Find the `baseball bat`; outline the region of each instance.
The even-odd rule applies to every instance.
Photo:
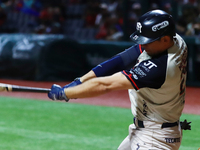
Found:
[[[35,87],[21,86],[8,84],[4,84],[0,83],[0,91],[3,92],[1,91],[6,91],[11,92],[12,90],[12,92],[16,91],[21,92],[34,92],[39,93],[37,92],[42,93],[47,93],[52,89],[42,88]]]

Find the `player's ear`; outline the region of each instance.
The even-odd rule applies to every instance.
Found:
[[[167,43],[171,41],[170,37],[168,36],[163,36],[161,39],[162,42]]]

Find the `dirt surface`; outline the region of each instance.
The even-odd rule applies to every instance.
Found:
[[[130,103],[127,90],[121,90],[123,91],[112,92],[94,98],[76,99],[68,101],[71,103],[80,103],[93,105],[110,106],[128,108],[130,108]],[[186,101],[183,113],[193,114],[197,114],[200,115],[200,87],[187,87],[186,90]],[[50,88],[53,83],[58,84],[62,86],[63,86],[69,82],[36,82],[32,81],[14,80],[6,80],[0,79],[0,83],[10,84],[14,85],[27,86],[33,87]],[[27,98],[45,100],[50,100],[47,96],[47,94],[41,93],[20,92],[19,92],[0,92],[0,96],[6,96],[22,98]]]

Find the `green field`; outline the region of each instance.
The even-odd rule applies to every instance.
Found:
[[[132,121],[132,115],[130,109],[111,107],[94,106],[78,104],[60,102],[25,99],[5,97],[0,97],[0,150],[116,150],[118,146],[128,133],[128,126]],[[180,150],[197,150],[200,146],[200,115],[195,115],[183,114],[182,120],[187,119],[192,122],[192,131],[183,131],[184,136]]]

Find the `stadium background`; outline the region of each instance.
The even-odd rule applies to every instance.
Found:
[[[108,59],[114,55],[133,45],[129,38],[130,34],[135,31],[136,22],[139,16],[148,10],[157,9],[162,9],[173,15],[176,25],[176,30],[185,40],[188,46],[189,51],[188,64],[188,76],[187,85],[192,86],[200,86],[200,45],[199,37],[200,29],[200,9],[200,4],[198,0],[124,0],[99,0],[95,1],[89,0],[60,0],[56,1],[52,0],[0,0],[0,7],[0,77],[3,78],[42,81],[70,81],[77,77],[82,75],[99,63]]]

